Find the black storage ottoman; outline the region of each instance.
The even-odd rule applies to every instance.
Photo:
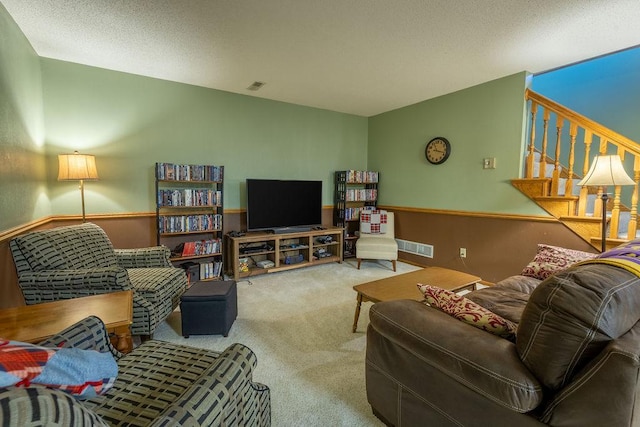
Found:
[[[180,307],[182,322],[182,334],[186,339],[191,335],[202,335],[221,334],[226,337],[237,316],[237,289],[235,280],[228,281],[213,281],[206,282],[202,281],[194,283],[181,297]]]

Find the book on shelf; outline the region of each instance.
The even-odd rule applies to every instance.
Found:
[[[214,279],[215,278],[221,277],[222,269],[222,261],[214,261],[210,262],[200,262],[200,270],[199,274],[200,280]]]
[[[208,240],[204,240],[184,242],[182,253],[182,257],[193,256],[216,254],[221,252],[221,239],[210,239]]]
[[[222,193],[220,190],[208,189],[159,189],[157,201],[159,207],[181,207],[185,206],[189,207],[212,206],[217,206],[221,204],[222,197]]]
[[[158,162],[156,165],[156,173],[157,179],[162,180],[169,181],[173,180],[178,181],[211,181],[218,182],[223,180],[223,166],[203,165],[197,165],[179,164]]]
[[[222,214],[200,214],[198,215],[163,215],[158,217],[158,226],[160,233],[178,233],[206,231],[222,230]]]
[[[357,189],[351,188],[346,190],[345,197],[346,201],[375,201],[377,198],[377,189]]]
[[[378,172],[374,171],[347,170],[346,173],[345,181],[349,183],[378,183]]]

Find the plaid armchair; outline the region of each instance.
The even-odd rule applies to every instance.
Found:
[[[124,356],[110,344],[107,332],[101,320],[91,315],[39,345],[50,347],[63,347],[112,353],[117,360],[118,374],[113,387],[103,395],[87,399],[77,399],[61,391],[38,385],[0,388],[0,426],[46,425],[83,426],[100,426],[117,425],[140,426],[269,426],[271,422],[270,390],[267,386],[252,381],[252,374],[257,364],[256,356],[248,347],[236,343],[219,352],[154,340],[147,341]]]
[[[179,304],[180,297],[186,288],[186,276],[183,270],[172,266],[169,260],[170,250],[163,246],[138,249],[114,249],[104,230],[92,223],[80,224],[33,232],[13,238],[10,245],[18,276],[18,282],[27,305],[125,290],[133,290],[133,323],[131,329],[134,335],[152,336],[158,324],[165,319]]]

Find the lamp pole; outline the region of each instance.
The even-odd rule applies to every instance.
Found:
[[[79,186],[81,194],[82,212],[82,222],[84,223],[86,222],[85,213],[85,205],[84,190],[84,186],[83,179],[81,179],[79,180],[80,184]]]
[[[602,200],[602,228],[601,237],[602,235],[601,244],[601,252],[605,253],[606,249],[606,233],[607,207],[608,195],[606,191],[606,187],[604,186],[601,198]]]

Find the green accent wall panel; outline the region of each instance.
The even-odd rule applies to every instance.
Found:
[[[547,214],[509,184],[511,179],[519,177],[523,166],[523,139],[526,127],[524,93],[527,75],[523,72],[369,118],[369,138],[368,169],[381,171],[380,195],[379,204],[384,205],[434,209],[521,214]],[[446,137],[453,147],[449,158],[444,164],[434,165],[427,162],[424,152],[427,141],[437,136]],[[496,169],[483,169],[483,159],[487,157],[496,157]]]
[[[87,213],[106,213],[150,211],[154,209],[153,165],[157,162],[225,165],[225,209],[245,208],[246,201],[245,178],[302,179],[323,180],[323,204],[333,204],[333,170],[366,168],[368,133],[367,118],[183,84],[48,59],[42,59],[46,140],[49,155],[47,161],[52,166],[50,176],[52,209],[59,214],[79,213],[80,205],[77,185],[66,182],[56,182],[57,154],[78,151],[95,155],[100,181],[87,183],[85,187]]]
[[[47,192],[44,149],[43,112],[42,104],[41,71],[38,57],[32,47],[4,7],[0,3],[0,164],[0,230],[6,230],[51,214],[51,210]]]

